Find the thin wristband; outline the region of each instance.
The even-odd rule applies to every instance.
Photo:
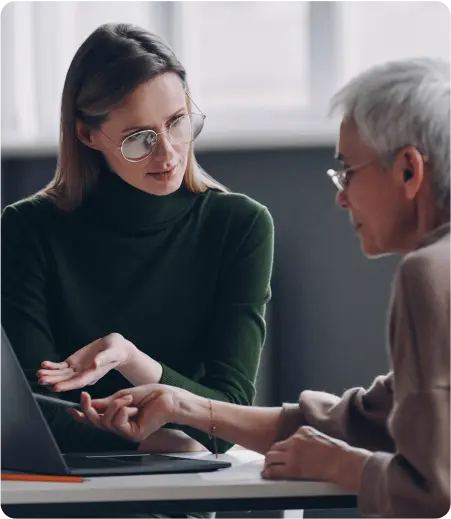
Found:
[[[208,399],[209,403],[211,424],[209,438],[213,439],[214,451],[215,457],[218,458],[218,453],[217,444],[216,433],[215,416],[211,399]]]

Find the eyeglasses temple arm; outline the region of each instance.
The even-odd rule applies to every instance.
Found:
[[[198,109],[204,118],[206,117],[206,116],[196,103],[194,101],[185,89],[185,93],[186,95],[194,106]]]

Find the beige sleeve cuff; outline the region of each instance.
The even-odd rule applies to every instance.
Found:
[[[300,426],[304,425],[303,420],[303,416],[298,404],[283,403],[281,414],[279,420],[276,438],[276,442],[283,440],[287,438],[293,434]]]
[[[384,487],[383,479],[384,479],[389,465],[393,457],[391,453],[376,452],[365,463],[361,478],[360,487],[360,491],[358,497],[358,511],[363,515],[375,515],[384,516],[389,508],[389,503],[384,503],[384,496],[381,496],[378,490]]]

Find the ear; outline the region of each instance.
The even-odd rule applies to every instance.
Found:
[[[407,200],[413,200],[417,195],[423,183],[425,174],[425,165],[427,162],[427,157],[422,156],[420,152],[414,147],[410,146],[403,149],[396,159],[394,165],[395,166],[394,171],[396,176],[396,180],[403,189]]]
[[[100,150],[100,147],[92,131],[79,119],[76,119],[76,133],[79,140],[85,145],[91,148],[96,150]]]

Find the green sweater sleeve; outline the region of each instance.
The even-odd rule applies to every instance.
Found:
[[[38,385],[36,373],[43,359],[59,359],[49,323],[46,300],[46,279],[51,273],[51,267],[47,263],[41,249],[37,233],[15,207],[11,206],[4,210],[1,220],[2,240],[1,285],[2,325],[16,353],[33,391],[44,393],[50,390]],[[91,428],[74,421],[63,408],[52,406],[42,405],[43,412],[62,451],[65,452],[86,451],[126,450],[135,449],[135,445],[113,434]]]
[[[196,382],[164,365],[161,383],[183,388],[203,397],[244,405],[252,405],[255,394],[255,380],[266,333],[265,318],[265,307],[271,296],[270,283],[273,260],[274,238],[273,220],[267,209],[262,206],[244,233],[240,230],[241,238],[224,254],[213,313],[205,339],[206,358],[204,376]],[[186,432],[213,452],[213,442],[209,435],[191,428],[179,426]],[[225,452],[233,445],[218,439],[218,452]]]

